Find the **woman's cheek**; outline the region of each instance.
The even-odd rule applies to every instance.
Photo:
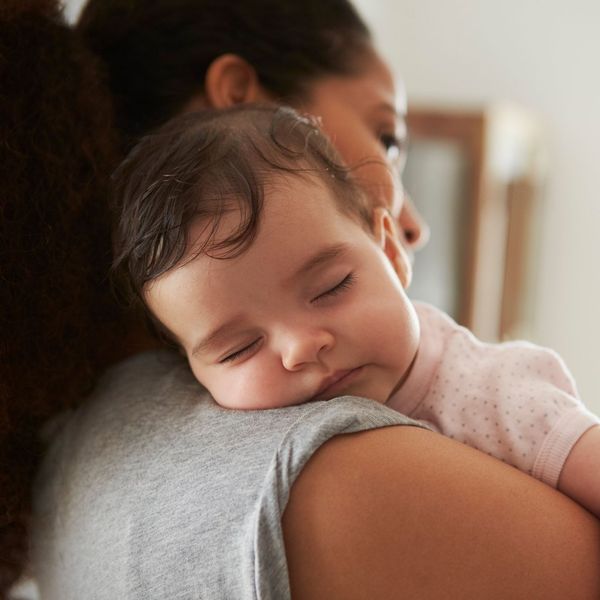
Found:
[[[402,196],[399,192],[398,187],[388,165],[383,160],[378,158],[377,161],[369,162],[356,169],[355,174],[356,180],[366,193],[375,208],[382,206],[388,209],[395,218],[400,214],[402,203]]]

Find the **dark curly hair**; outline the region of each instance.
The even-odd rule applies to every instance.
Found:
[[[0,137],[2,153],[0,168],[0,597],[5,597],[8,587],[18,576],[26,559],[31,481],[42,451],[37,435],[41,424],[51,415],[78,402],[92,387],[97,373],[108,363],[121,320],[106,280],[111,258],[109,216],[106,199],[109,174],[117,160],[109,94],[99,82],[97,65],[76,34],[63,23],[58,0],[3,0],[0,9]]]

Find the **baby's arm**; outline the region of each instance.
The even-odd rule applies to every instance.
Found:
[[[573,447],[565,463],[560,475],[558,483],[558,489],[579,503],[595,515],[600,517],[600,426],[596,425],[585,432]]]

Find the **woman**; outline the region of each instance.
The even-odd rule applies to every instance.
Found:
[[[180,361],[167,353],[144,354],[118,366],[106,377],[92,399],[57,430],[37,483],[33,564],[43,598],[287,597],[290,588],[297,598],[396,597],[401,589],[408,597],[594,597],[598,592],[598,524],[562,497],[480,454],[415,427],[379,427],[406,424],[406,420],[360,399],[333,400],[323,410],[301,407],[269,413],[241,413],[217,409],[198,389]],[[230,59],[220,50],[206,66],[206,86],[193,77],[192,95],[171,104],[175,111],[186,110],[195,102],[248,101],[260,92],[283,97],[273,86],[278,77],[254,69],[266,59]],[[142,55],[163,51],[165,40],[154,28],[167,23],[167,39],[183,25],[175,17],[191,21],[183,3],[163,3],[177,9],[166,16],[155,1],[147,14],[134,8],[105,31],[106,38],[125,36]],[[316,77],[293,75],[293,79],[311,90],[295,104],[308,108],[324,95],[331,101],[350,95],[350,89],[337,87],[369,76],[364,67],[340,73],[320,59]],[[350,140],[360,141],[360,132],[378,140],[383,122],[349,108],[341,131],[327,130],[342,151],[341,136],[352,125]],[[362,178],[375,197],[391,206],[396,197],[389,173],[378,164],[363,166]],[[258,17],[249,3],[229,3],[247,6],[246,14],[220,22],[241,37],[242,24],[253,20],[259,30],[273,22],[289,37],[281,23],[298,23],[296,15],[275,14],[269,22]],[[341,27],[335,26],[326,38],[332,50],[352,36]],[[153,64],[145,74],[131,63],[124,69],[141,85],[160,64]],[[140,93],[152,116],[162,105],[152,105],[152,85]],[[373,156],[360,145],[356,156],[343,154],[350,163]],[[140,47],[130,31],[137,21],[145,38]],[[214,24],[201,36],[208,45],[209,33],[225,29]],[[200,7],[204,17],[219,7]],[[285,53],[280,39],[272,53]],[[560,551],[569,546],[569,566]],[[172,95],[176,81],[161,89]],[[329,95],[317,86],[336,86]],[[305,2],[301,11],[306,19],[311,13]],[[366,49],[364,32],[357,47]],[[166,73],[176,70],[167,60]],[[177,63],[183,54],[169,55]],[[354,97],[366,97],[365,87]],[[128,52],[118,53],[127,64]],[[122,101],[129,96],[115,89]]]
[[[407,98],[397,92],[389,69],[374,50],[368,30],[349,2],[339,1],[299,3],[255,0],[233,3],[213,1],[153,2],[112,0],[107,2],[92,0],[85,7],[78,26],[90,46],[107,64],[109,81],[116,100],[118,126],[124,134],[127,145],[176,114],[205,107],[223,108],[236,103],[276,100],[320,117],[323,126],[348,164],[373,161],[358,171],[378,201],[387,205],[399,220],[400,229],[407,248],[416,249],[427,240],[427,227],[403,192],[398,175],[403,164],[406,138],[405,114]],[[382,169],[389,156],[394,169]]]

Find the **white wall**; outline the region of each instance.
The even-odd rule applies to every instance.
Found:
[[[600,145],[600,5],[596,0],[502,0],[354,0],[372,27],[380,47],[396,74],[404,78],[411,101],[472,107],[496,100],[515,100],[540,114],[548,129],[551,166],[542,220],[539,224],[541,241],[539,269],[535,283],[535,319],[532,325],[533,341],[552,347],[561,353],[575,375],[582,397],[595,412],[600,413]]]

